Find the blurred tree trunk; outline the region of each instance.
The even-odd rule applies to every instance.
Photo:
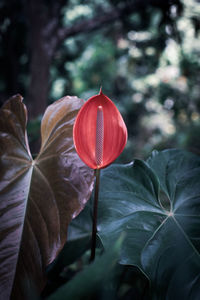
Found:
[[[30,66],[30,75],[31,73],[30,82],[27,98],[28,105],[30,117],[33,118],[37,117],[38,115],[43,114],[45,109],[47,105],[47,100],[49,88],[49,76],[51,61],[51,57],[48,57],[45,52],[44,46],[41,40],[38,40],[36,44],[34,44]]]
[[[49,82],[50,68],[55,51],[57,41],[55,33],[58,25],[59,19],[59,15],[56,14],[60,7],[50,2],[48,7],[44,1],[40,0],[31,0],[27,2],[27,7],[26,7],[28,19],[29,31],[30,62],[30,81],[28,90],[27,95],[27,101],[30,117],[34,118],[41,114],[43,114],[47,105],[48,94],[49,90]]]
[[[49,5],[43,0],[27,0],[25,8],[26,12],[28,29],[29,34],[28,37],[30,64],[29,75],[30,73],[29,86],[27,91],[26,100],[28,109],[29,119],[33,119],[41,115],[43,115],[48,103],[50,71],[50,67],[54,56],[57,44],[56,31],[59,23],[60,5],[62,4],[62,0],[53,2],[50,1]],[[33,141],[30,144],[31,151],[33,155],[38,153],[40,146],[40,138]]]

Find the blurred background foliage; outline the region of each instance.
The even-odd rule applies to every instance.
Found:
[[[35,0],[2,0],[0,6],[0,98],[1,104],[9,97],[17,93],[23,94],[29,110],[29,120],[28,131],[34,152],[38,150],[39,125],[46,106],[56,100],[66,95],[75,95],[86,100],[91,96],[98,93],[101,85],[105,94],[114,101],[121,112],[128,127],[129,139],[125,150],[119,160],[126,163],[135,157],[144,158],[154,149],[161,149],[174,147],[181,148],[200,154],[200,37],[200,0],[167,0],[163,1],[153,0],[92,0],[61,0],[55,1]]]

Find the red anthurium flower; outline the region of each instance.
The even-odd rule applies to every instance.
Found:
[[[74,124],[73,133],[74,142],[76,150],[81,159],[92,169],[99,169],[104,168],[113,162],[122,152],[127,142],[127,128],[120,113],[112,101],[100,91],[100,94],[92,97],[83,105],[78,114]]]

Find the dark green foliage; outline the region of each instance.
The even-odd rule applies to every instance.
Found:
[[[161,152],[154,151],[149,159],[145,162],[137,160],[128,165],[113,165],[102,171],[100,187],[100,198],[98,216],[98,236],[105,253],[90,266],[86,267],[89,256],[87,251],[81,258],[80,254],[85,246],[90,233],[91,213],[91,200],[80,215],[71,223],[69,240],[60,256],[66,259],[58,259],[54,266],[54,271],[57,263],[62,275],[68,283],[58,290],[48,299],[62,299],[62,295],[69,295],[69,299],[116,299],[155,299],[159,300],[166,299],[197,299],[200,292],[199,284],[200,254],[200,222],[199,214],[200,210],[199,202],[200,192],[200,158],[190,153],[178,150],[166,150]],[[119,257],[116,263],[109,257],[113,247],[121,235],[125,235],[120,248]],[[74,250],[74,253],[80,265],[70,265],[72,254],[70,249],[73,244],[79,248]],[[74,270],[73,276],[78,270],[84,269],[69,282],[68,276],[70,268]]]
[[[199,146],[193,147],[190,136],[193,126],[199,126],[200,103],[199,98],[199,70],[199,3],[195,0],[189,2],[185,0],[163,1],[152,0],[128,1],[117,0],[73,1],[59,1],[56,5],[53,1],[27,2],[25,6],[23,1],[2,1],[0,9],[1,14],[0,39],[1,46],[0,57],[0,101],[3,102],[8,96],[18,93],[25,95],[27,103],[30,107],[30,116],[34,118],[43,113],[45,106],[44,102],[52,102],[64,95],[77,95],[86,100],[103,86],[103,90],[110,98],[114,99],[125,119],[129,133],[129,143],[120,161],[127,162],[134,156],[142,158],[147,156],[154,147],[163,149],[167,147],[182,147],[199,154]],[[41,66],[44,59],[32,65],[33,57],[41,57],[39,50],[46,48],[51,52],[51,56],[47,62],[47,66]],[[52,48],[54,41],[49,37],[58,37],[56,29],[64,27],[71,33],[59,41],[56,47]],[[98,23],[106,14],[113,15],[120,11],[119,16],[106,23],[100,21],[100,25],[93,31],[93,25]],[[57,27],[40,41],[40,30],[50,30],[56,22]],[[39,135],[39,131],[34,129],[34,135],[31,125],[29,134],[34,144]],[[34,99],[31,94],[35,89],[32,80],[33,76],[35,85],[38,77],[37,93]],[[89,22],[91,26],[86,30],[84,25],[80,26],[81,22]],[[47,75],[43,79],[38,76],[43,72]],[[36,33],[32,30],[38,26]],[[44,93],[40,92],[45,85]],[[199,134],[196,138],[199,144]],[[33,19],[29,17],[31,11]],[[47,49],[44,58],[48,55]],[[188,143],[183,143],[183,138]]]

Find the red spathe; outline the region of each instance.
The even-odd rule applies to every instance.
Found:
[[[74,142],[76,150],[79,156],[83,161],[88,166],[93,169],[104,168],[110,164],[120,155],[124,148],[126,144],[127,140],[127,129],[122,117],[120,113],[112,101],[100,91],[100,94],[92,97],[83,105],[78,114],[74,124],[73,133]],[[103,113],[103,153],[101,165],[97,165],[96,155],[97,115],[98,107],[102,107]]]

